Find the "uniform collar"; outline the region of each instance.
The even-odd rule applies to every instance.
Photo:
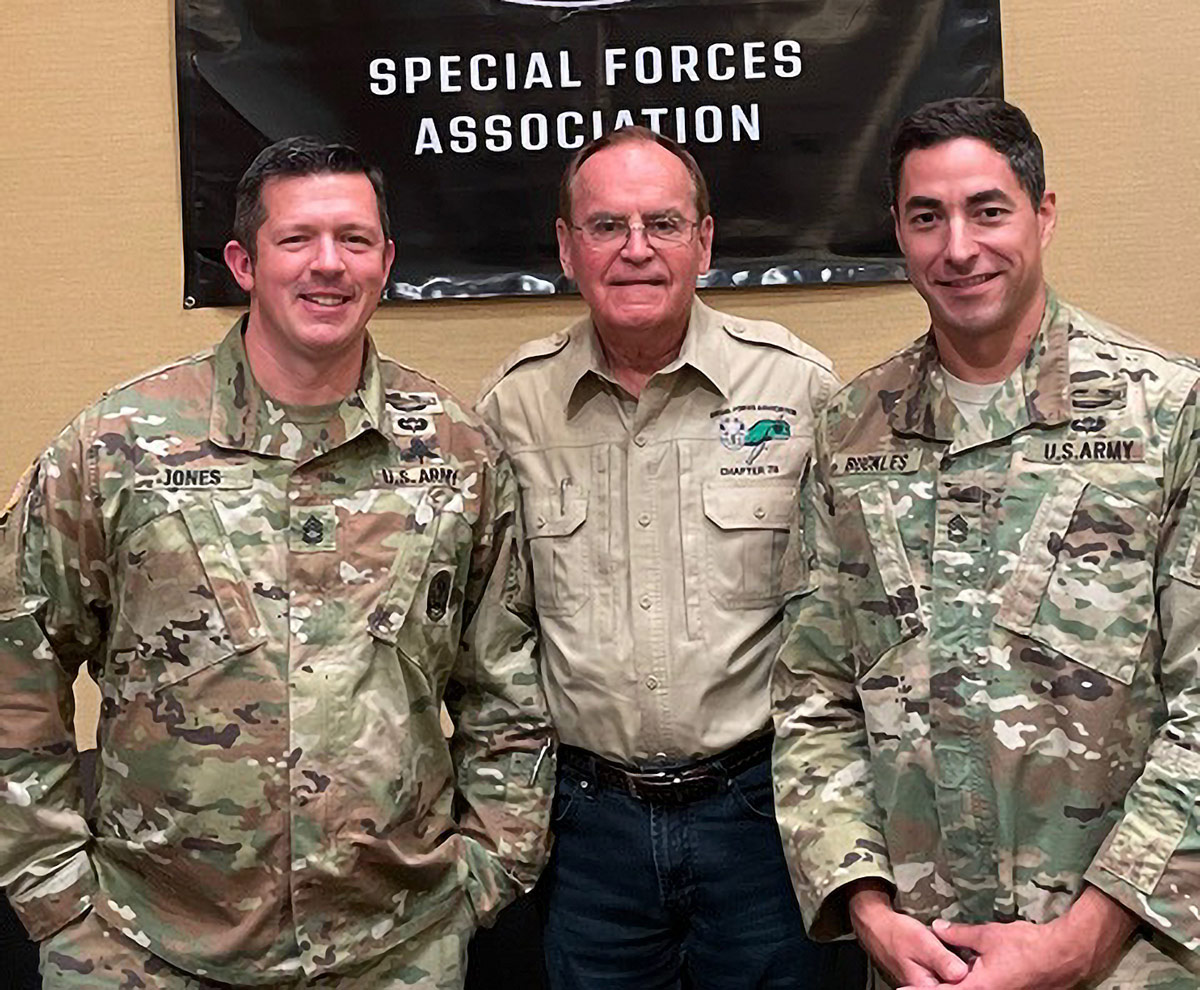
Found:
[[[1056,427],[1070,419],[1068,350],[1069,314],[1052,289],[1047,287],[1046,304],[1041,323],[1021,365],[1010,375],[983,414],[991,440],[1007,437],[1032,424]],[[955,439],[958,413],[944,386],[935,340],[931,329],[920,344],[913,373],[897,393],[889,415],[890,426],[899,435],[913,435],[949,443]]]
[[[694,369],[712,384],[727,401],[730,393],[730,359],[726,352],[730,344],[728,336],[723,332],[719,314],[694,296],[688,325],[679,355],[656,374],[668,374],[686,367]],[[567,409],[587,378],[594,377],[616,384],[590,316],[579,320],[568,329],[569,341],[564,353],[563,402]]]
[[[234,324],[214,352],[214,379],[212,388],[209,437],[213,443],[227,449],[242,450],[301,461],[324,451],[296,449],[297,432],[290,422],[283,406],[262,390],[251,372],[243,337],[249,316],[243,314]],[[385,412],[385,396],[377,351],[368,335],[363,369],[357,389],[343,400],[331,420],[334,425],[327,449],[342,445],[370,428],[392,438]]]

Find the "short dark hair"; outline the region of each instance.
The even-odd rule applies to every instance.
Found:
[[[237,187],[233,235],[242,245],[253,260],[256,256],[256,235],[266,218],[266,210],[262,200],[262,189],[267,180],[276,177],[298,177],[322,174],[363,174],[369,179],[376,195],[380,220],[385,240],[391,237],[386,201],[386,188],[382,171],[349,145],[327,142],[312,136],[294,136],[277,141],[261,151],[242,175]]]
[[[572,219],[572,188],[575,177],[586,160],[605,148],[629,143],[642,142],[658,144],[682,161],[694,184],[697,220],[701,220],[710,214],[709,190],[703,175],[694,157],[673,139],[640,125],[631,125],[610,131],[591,141],[577,151],[564,170],[560,183],[558,216],[569,224]]]
[[[889,156],[890,193],[893,206],[898,206],[899,180],[904,160],[909,153],[959,138],[974,138],[984,142],[1006,158],[1021,187],[1026,191],[1036,211],[1040,207],[1045,191],[1045,171],[1042,145],[1025,114],[1017,107],[999,98],[983,97],[956,97],[926,104],[901,121],[894,135]]]

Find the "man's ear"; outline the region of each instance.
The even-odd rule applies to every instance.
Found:
[[[696,236],[699,240],[701,253],[699,273],[704,274],[710,271],[713,240],[715,228],[713,216],[709,214],[702,219],[697,226]]]
[[[903,244],[901,236],[900,218],[895,205],[892,205],[889,210],[893,223],[894,231],[897,243],[903,252]]]
[[[231,273],[238,284],[245,292],[250,293],[254,286],[254,263],[245,247],[237,239],[231,239],[224,247],[224,259]]]
[[[574,279],[573,268],[570,257],[572,245],[570,229],[562,218],[557,218],[555,227],[559,250],[560,263],[565,276],[569,279]]]
[[[1053,235],[1057,220],[1057,209],[1056,194],[1052,191],[1045,191],[1037,213],[1040,232],[1040,240],[1043,250],[1047,247]]]

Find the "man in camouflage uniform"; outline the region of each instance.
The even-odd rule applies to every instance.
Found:
[[[925,106],[900,126],[891,156],[896,236],[932,318],[928,335],[842,389],[819,421],[813,462],[802,491],[803,525],[789,548],[786,585],[802,589],[786,608],[786,637],[774,678],[778,817],[806,920],[817,938],[853,930],[895,983],[966,990],[1196,988],[1200,833],[1192,809],[1200,796],[1200,492],[1196,478],[1197,368],[1098,320],[1057,297],[1043,282],[1042,255],[1055,226],[1055,196],[1045,190],[1041,146],[1022,112],[1000,100],[960,99]]]
[[[578,282],[590,313],[567,330],[521,347],[485,387],[478,408],[501,436],[522,485],[549,704],[562,742],[552,863],[544,879],[546,956],[551,985],[562,990],[672,990],[684,980],[699,990],[810,990],[847,986],[835,963],[861,967],[861,954],[817,947],[806,939],[773,822],[768,677],[776,649],[784,590],[779,567],[796,483],[809,452],[814,411],[837,387],[828,360],[778,325],[716,313],[695,298],[696,278],[708,267],[714,230],[705,182],[693,158],[672,141],[639,127],[602,136],[579,151],[563,174],[557,228],[563,270]]]
[[[436,383],[378,354],[365,330],[393,259],[381,175],[345,146],[291,138],[262,152],[239,184],[237,220],[225,257],[251,305],[216,349],[167,366],[111,391],[70,425],[38,461],[5,514],[0,578],[0,881],[40,949],[47,988],[204,988],[240,984],[365,990],[460,987],[466,941],[473,928],[533,881],[544,858],[550,775],[548,720],[538,682],[515,479],[484,426]],[[96,818],[83,817],[72,732],[71,681],[85,663],[101,690]],[[448,742],[439,723],[443,700],[456,726]]]

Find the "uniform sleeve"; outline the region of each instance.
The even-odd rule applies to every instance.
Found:
[[[0,884],[31,937],[40,941],[89,908],[97,884],[87,851],[91,837],[84,815],[73,723],[74,706],[72,685],[79,667],[103,652],[109,580],[88,477],[87,456],[76,429],[69,430],[45,453],[20,487],[0,528]]]
[[[852,881],[871,877],[893,882],[879,814],[874,798],[871,767],[863,712],[856,689],[852,644],[837,582],[838,554],[832,509],[820,459],[819,448],[800,486],[797,522],[793,527],[784,566],[808,572],[788,585],[807,589],[785,605],[782,646],[772,674],[772,699],[776,738],[773,757],[777,817],[786,856],[806,926],[814,939],[830,939],[850,932],[849,919],[839,889]]]
[[[1200,478],[1196,474],[1200,425],[1194,388],[1173,437],[1166,484],[1167,496],[1155,580],[1162,648],[1156,673],[1167,715],[1151,745],[1143,772],[1126,796],[1123,812],[1084,878],[1178,943],[1194,951],[1200,948],[1200,783]]]
[[[466,613],[459,655],[445,701],[455,727],[451,743],[462,807],[459,821],[470,864],[469,893],[478,918],[485,923],[520,892],[530,890],[547,857],[549,816],[554,780],[553,735],[541,686],[528,566],[524,551],[516,481],[508,461],[502,457],[488,476],[466,595]]]

